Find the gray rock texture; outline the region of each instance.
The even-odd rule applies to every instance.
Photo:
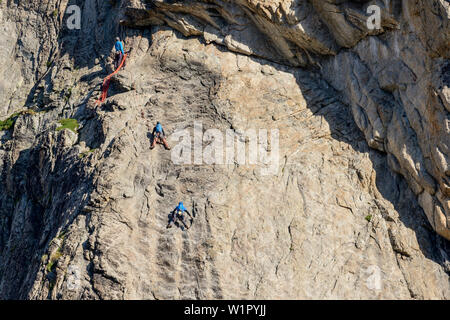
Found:
[[[450,96],[449,29],[450,4],[443,0],[399,1],[270,0],[200,1],[70,1],[81,6],[81,30],[70,30],[66,26],[68,1],[29,1],[25,3],[0,2],[0,26],[5,44],[0,50],[0,120],[17,112],[12,129],[0,131],[0,299],[450,299],[449,127]],[[278,148],[259,142],[260,150],[279,151],[277,171],[264,175],[264,163],[176,164],[177,132],[184,129],[194,137],[198,123],[207,129],[230,130],[239,135],[250,129],[279,130]],[[112,49],[116,35],[121,37],[130,53],[126,68],[113,78],[106,103],[97,105],[103,78],[112,71]],[[181,200],[195,216],[191,229],[166,228],[169,213]],[[150,151],[150,132],[159,120],[168,134],[171,152],[158,147]],[[381,7],[381,29],[371,30],[366,27],[368,4]],[[77,119],[78,129],[58,129],[65,118]],[[204,151],[213,141],[204,137]]]

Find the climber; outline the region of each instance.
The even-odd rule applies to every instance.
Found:
[[[119,37],[116,37],[115,49],[116,51],[114,63],[114,70],[118,70],[117,69],[120,65],[125,54],[124,50],[123,43],[121,42]],[[126,65],[122,66],[125,67],[125,66]]]
[[[178,220],[182,222],[182,223],[186,229],[189,229],[184,220],[184,212],[185,212],[190,216],[191,220],[191,224],[192,226],[193,219],[192,215],[188,212],[188,210],[184,207],[183,202],[179,202],[178,206],[171,212],[170,217],[169,224],[168,222],[167,228],[171,228],[173,224],[177,222]]]
[[[171,149],[168,144],[165,137],[165,133],[160,122],[157,122],[157,123],[153,130],[152,134],[152,138],[153,140],[151,145],[151,149],[155,149],[154,148],[156,145],[156,143],[163,144],[166,150],[170,150]]]

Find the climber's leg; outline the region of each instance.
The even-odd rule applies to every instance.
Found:
[[[162,144],[163,144],[166,150],[171,150],[171,149],[168,144],[165,138],[161,138],[163,139],[160,139]]]
[[[150,149],[154,149],[159,139],[158,137],[154,136],[153,135],[153,139]]]
[[[172,213],[169,219],[169,224],[168,222],[167,228],[171,228],[172,226],[176,221],[176,213]]]
[[[121,54],[120,52],[116,52],[114,62],[114,70],[117,70],[118,66],[119,67],[121,60]]]
[[[114,64],[114,70],[117,70],[119,67],[122,61],[123,57],[122,53],[119,51],[120,52],[116,52]]]
[[[186,229],[190,229],[189,228],[186,223],[185,224],[184,217],[181,215],[179,215],[179,219],[177,220],[181,221],[181,222],[184,226]]]
[[[185,211],[186,215],[187,213],[192,220],[193,218],[193,216],[187,211]]]
[[[189,215],[190,219],[190,225],[192,226],[194,219],[192,215],[187,211],[184,211]]]
[[[118,68],[122,62],[124,56],[123,55],[120,51],[119,54],[119,59]]]

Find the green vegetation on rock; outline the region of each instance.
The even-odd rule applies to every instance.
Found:
[[[37,113],[33,110],[31,109],[28,109],[20,111],[14,113],[5,120],[1,121],[0,122],[0,131],[9,130],[13,128],[15,123],[17,119],[20,115],[34,115]]]
[[[59,247],[55,253],[51,255],[50,259],[46,267],[47,271],[50,272],[52,271],[54,266],[57,261],[62,255],[61,249]]]
[[[78,133],[77,132],[79,125],[76,119],[68,118],[70,119],[65,119],[59,120],[59,123],[62,125],[55,130],[59,131],[64,129],[68,129],[74,132],[74,133]]]
[[[18,117],[21,113],[22,112],[16,112],[6,119],[7,120],[0,121],[0,131],[8,130],[12,128],[14,125]]]

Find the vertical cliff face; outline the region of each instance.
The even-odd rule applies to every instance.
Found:
[[[416,195],[435,230],[444,237],[450,238],[448,220],[450,216],[448,165],[448,61],[450,50],[449,3],[445,1],[291,1],[192,1],[187,3],[174,1],[152,1],[146,6],[136,5],[132,0],[124,24],[132,26],[141,26],[158,23],[168,25],[182,32],[185,36],[196,35],[202,36],[207,43],[218,43],[235,52],[256,56],[292,66],[315,66],[326,81],[341,94],[341,100],[351,108],[356,124],[364,134],[369,146],[387,154],[391,168],[405,177]],[[368,16],[365,10],[369,5],[376,5],[380,10],[380,26],[371,31],[367,26]]]
[[[0,51],[1,120],[9,117],[14,126],[0,132],[0,202],[0,297],[28,299],[220,299],[381,298],[448,299],[450,295],[449,205],[448,201],[449,5],[447,1],[280,1],[60,1],[1,2],[0,19],[6,44]],[[270,146],[258,139],[259,151],[279,151],[277,161],[252,163],[248,163],[208,164],[208,146],[226,138],[226,131],[236,133],[251,149],[251,141],[242,135],[248,129],[278,131],[278,146],[272,136]],[[110,53],[116,35],[121,37],[130,53],[126,68],[113,78],[106,103],[96,106],[103,78],[112,70]],[[175,136],[182,129],[195,141],[203,131],[203,163],[176,164],[180,142]],[[180,200],[196,215],[190,230],[166,229],[169,213]],[[173,150],[150,149],[150,132],[157,120],[163,124]],[[66,6],[78,3],[82,16],[81,30],[68,30]],[[381,8],[381,29],[368,30],[366,7],[375,3]],[[78,128],[62,129],[60,119],[76,119]]]

